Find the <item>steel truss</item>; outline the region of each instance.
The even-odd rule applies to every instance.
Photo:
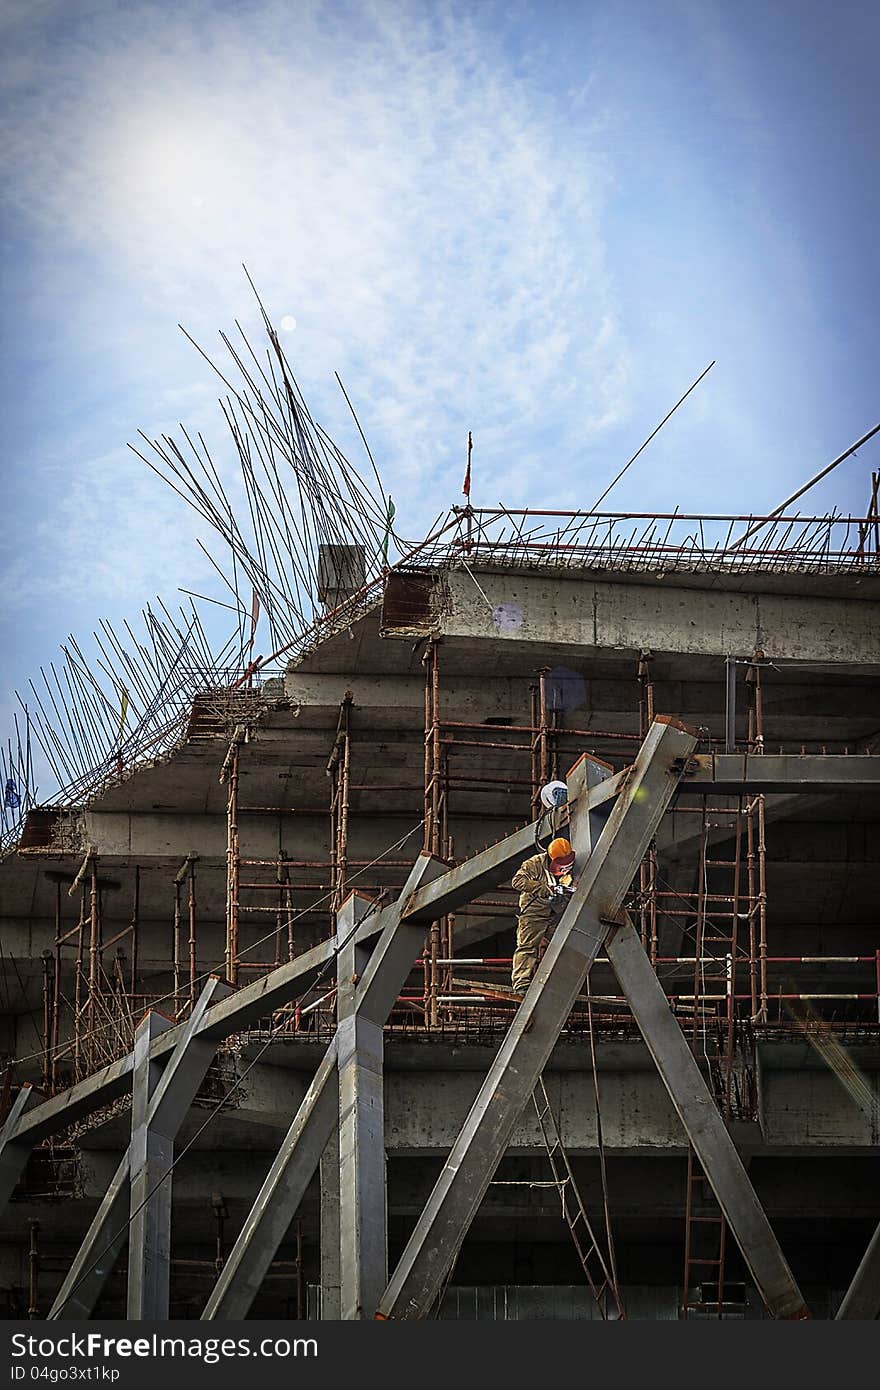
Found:
[[[876,758],[695,757],[696,736],[677,720],[653,718],[631,769],[612,778],[608,766],[584,755],[568,773],[570,835],[584,870],[396,1268],[387,1279],[382,1028],[432,924],[509,878],[525,853],[549,837],[538,821],[454,868],[427,851],[419,856],[397,901],[383,908],[355,893],[340,905],[336,936],[235,992],[216,978],[209,982],[186,1023],[174,1026],[152,1010],[138,1027],[133,1052],[42,1104],[33,1088],[22,1087],[0,1136],[0,1201],[6,1202],[35,1143],[132,1088],[132,1140],[51,1312],[52,1318],[89,1316],[122,1243],[129,1240],[129,1317],[167,1318],[173,1140],[220,1042],[293,1000],[318,972],[336,963],[339,1024],[204,1310],[204,1320],[245,1317],[332,1135],[339,1132],[341,1309],[343,1318],[422,1318],[427,1316],[595,959],[603,945],[691,1144],[767,1308],[775,1318],[804,1318],[810,1315],[711,1094],[623,903],[665,810],[676,793],[856,787],[876,777]],[[875,1235],[838,1315],[855,1317],[871,1301],[880,1237]]]

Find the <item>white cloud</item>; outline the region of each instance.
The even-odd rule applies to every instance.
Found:
[[[246,260],[274,318],[295,317],[297,331],[286,344],[308,391],[321,390],[335,368],[347,381],[391,485],[418,524],[425,477],[461,454],[467,427],[475,429],[487,491],[501,488],[513,446],[534,455],[530,434],[553,419],[560,449],[598,437],[627,410],[627,356],[607,275],[602,230],[604,177],[599,160],[570,133],[528,80],[518,77],[470,7],[370,4],[348,12],[339,6],[265,3],[230,10],[214,5],[97,4],[53,44],[36,38],[70,9],[45,3],[29,20],[7,74],[7,103],[18,111],[4,157],[4,176],[13,204],[46,245],[69,244],[96,268],[94,287],[49,281],[44,294],[66,300],[98,296],[112,323],[117,291],[120,317],[138,307],[142,320],[114,324],[134,355],[163,354],[172,316],[202,331],[251,310],[239,263]]]

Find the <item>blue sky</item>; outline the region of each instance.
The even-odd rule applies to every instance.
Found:
[[[880,116],[875,70],[880,11],[860,2],[668,0],[580,3],[299,3],[295,0],[7,0],[0,14],[3,120],[3,492],[0,728],[7,727],[12,695],[70,632],[87,635],[99,616],[134,615],[156,592],[173,601],[178,584],[203,591],[211,580],[194,538],[206,529],[125,447],[128,440],[189,425],[223,452],[225,436],[209,371],[176,329],[180,321],[212,351],[236,318],[256,330],[256,309],[240,268],[245,260],[273,317],[297,320],[284,341],[315,414],[352,457],[360,457],[332,372],[342,375],[397,504],[400,530],[414,536],[459,494],[467,429],[474,431],[474,502],[587,507],[708,361],[718,364],[608,499],[635,510],[767,510],[877,422],[877,140]],[[880,448],[874,441],[812,494],[810,506],[863,512]]]

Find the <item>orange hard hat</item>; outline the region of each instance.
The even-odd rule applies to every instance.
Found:
[[[571,844],[566,838],[555,838],[550,844],[547,851],[551,872],[557,875],[561,875],[568,871],[574,865],[575,855]]]

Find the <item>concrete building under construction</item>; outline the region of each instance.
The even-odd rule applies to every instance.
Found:
[[[316,537],[316,614],[304,637],[265,663],[240,642],[238,674],[193,678],[150,746],[110,749],[100,770],[48,804],[25,806],[0,865],[4,1062],[0,1296],[5,1317],[241,1318],[875,1318],[880,1310],[880,948],[876,904],[880,834],[880,585],[875,486],[867,518],[662,518],[454,510],[431,538],[393,564],[356,542]],[[577,852],[575,882],[524,998],[508,990],[516,926],[515,868],[562,830]],[[556,780],[568,798],[541,795]]]

